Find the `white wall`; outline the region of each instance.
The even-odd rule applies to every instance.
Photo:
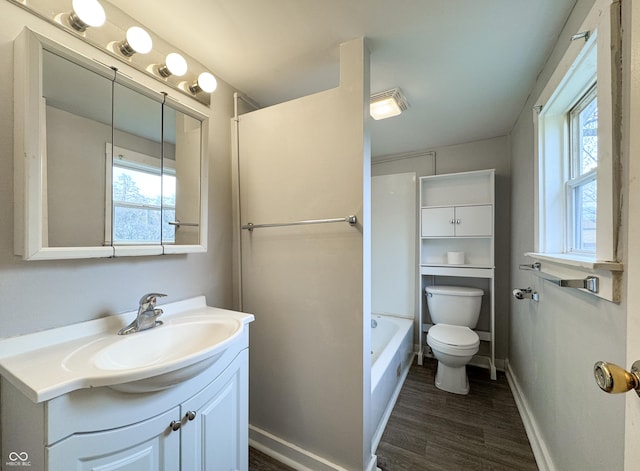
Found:
[[[354,40],[341,45],[340,87],[242,115],[239,122],[240,201],[241,223],[268,223],[340,217],[356,214],[360,223],[354,228],[345,223],[256,229],[252,232],[242,231],[242,274],[243,308],[257,317],[252,326],[250,356],[250,419],[252,440],[295,461],[305,461],[310,469],[363,469],[372,464],[370,448],[370,285],[368,261],[370,257],[369,152],[365,110],[369,94],[368,55],[363,40]]]
[[[416,246],[416,174],[413,172],[400,174],[383,175],[371,178],[371,202],[372,252],[371,256],[372,270],[372,314],[386,314],[416,319],[416,292],[415,294],[417,271]]]
[[[510,183],[509,138],[505,136],[438,148],[414,153],[415,157],[385,161],[385,156],[379,156],[373,159],[372,176],[416,171],[417,177],[435,174],[442,174],[496,168],[495,250],[496,277],[495,281],[496,293],[496,358],[501,360],[507,358],[509,301],[511,293],[509,278],[510,266],[509,262],[510,254]],[[481,314],[479,327],[488,326],[488,312]],[[418,308],[416,296],[416,314]]]
[[[9,2],[0,2],[0,62],[4,65],[0,71],[0,145],[0,338],[69,324],[135,309],[141,295],[152,290],[168,293],[167,302],[202,294],[206,295],[208,304],[223,307],[232,307],[231,268],[231,211],[229,118],[232,114],[232,88],[220,80],[218,90],[212,95],[209,162],[209,251],[205,254],[150,257],[130,257],[111,259],[52,261],[24,261],[13,255],[13,66],[13,40],[26,25],[48,36],[69,38],[68,34],[36,18]]]
[[[530,286],[540,293],[540,303],[511,300],[509,359],[510,371],[526,406],[526,414],[536,435],[533,444],[545,462],[541,469],[571,470],[621,470],[623,466],[624,424],[624,400],[602,393],[595,385],[592,372],[595,361],[604,360],[624,364],[626,315],[624,304],[617,305],[575,290],[563,289],[542,281],[529,273],[518,269],[520,263],[532,263],[522,255],[534,249],[534,170],[532,105],[569,44],[568,37],[576,32],[593,3],[589,0],[577,4],[557,43],[555,50],[541,74],[511,134],[512,172],[511,198],[512,241],[511,282],[513,288]]]
[[[52,247],[69,246],[100,246],[104,244],[105,236],[105,143],[113,140],[110,126],[47,105],[47,181],[48,245]]]

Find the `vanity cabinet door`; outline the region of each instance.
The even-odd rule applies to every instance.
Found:
[[[86,471],[93,470],[116,471],[171,471],[178,470],[180,465],[180,432],[172,430],[170,423],[179,417],[179,408],[178,407],[146,421],[129,426],[106,431],[73,435],[46,449],[47,468],[49,471],[66,470]]]
[[[248,471],[248,352],[244,349],[223,373],[217,379],[198,394],[182,405],[183,424],[182,429],[182,470],[197,471]]]

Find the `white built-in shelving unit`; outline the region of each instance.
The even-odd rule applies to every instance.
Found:
[[[489,343],[489,349],[483,349],[474,361],[487,365],[490,370],[492,379],[496,379],[495,356],[495,285],[494,243],[495,169],[420,177],[420,217],[419,248],[420,324],[424,326],[421,338],[421,350],[425,351],[425,333],[430,327],[424,288],[438,280],[438,284],[446,284],[446,277],[456,277],[455,284],[464,284],[464,279],[485,279],[489,292],[485,291],[482,303],[489,302],[489,327],[487,331],[476,330],[481,341]],[[463,264],[448,264],[448,252],[464,252]]]

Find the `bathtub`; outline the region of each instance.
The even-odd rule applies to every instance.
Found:
[[[375,452],[389,417],[413,359],[413,319],[404,318],[384,315],[372,314],[372,321],[371,344],[371,399],[372,421],[374,433],[372,440],[372,452]]]

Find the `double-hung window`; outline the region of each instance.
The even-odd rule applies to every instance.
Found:
[[[619,177],[620,115],[620,86],[619,64],[621,47],[620,32],[620,3],[609,0],[597,0],[581,27],[571,39],[570,46],[540,94],[534,108],[535,165],[535,250],[527,255],[535,259],[543,277],[561,279],[580,279],[588,277],[599,277],[599,288],[593,294],[617,302],[620,292],[618,272],[622,269],[617,252],[620,224]]]

